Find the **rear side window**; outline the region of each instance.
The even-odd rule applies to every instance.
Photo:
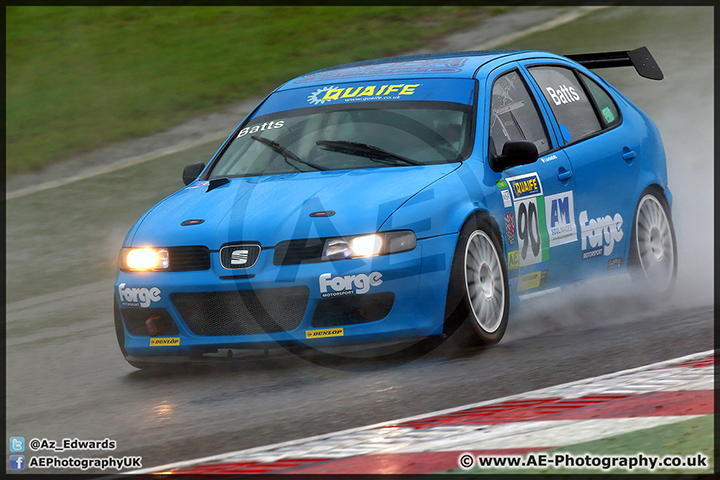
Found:
[[[528,68],[531,74],[540,87],[554,114],[566,142],[575,141],[599,131],[603,129],[596,115],[592,104],[571,68],[542,66]]]
[[[497,155],[501,154],[504,144],[509,141],[527,140],[535,144],[540,154],[550,149],[545,127],[541,119],[536,106],[524,82],[517,71],[512,71],[498,78],[495,82],[492,89],[490,128],[491,152]]]
[[[604,128],[609,128],[617,125],[620,121],[620,116],[616,105],[610,96],[601,86],[584,74],[580,73],[580,75],[596,105]]]

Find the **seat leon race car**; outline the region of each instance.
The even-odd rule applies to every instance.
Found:
[[[120,250],[115,291],[115,325],[120,347],[128,362],[139,368],[178,359],[196,359],[223,350],[299,345],[306,348],[445,336],[464,321],[479,343],[494,344],[504,335],[510,314],[523,299],[602,275],[628,272],[656,293],[665,294],[673,288],[677,264],[665,155],[659,132],[650,117],[590,69],[631,66],[643,77],[660,80],[663,74],[645,47],[636,50],[566,56],[536,51],[478,51],[398,57],[343,65],[300,76],[275,89],[236,128],[208,163],[189,164],[182,173],[186,186],[154,206],[131,227]]]

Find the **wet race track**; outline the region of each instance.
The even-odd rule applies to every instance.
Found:
[[[413,361],[391,360],[374,361],[346,359],[333,364],[313,356],[298,357],[279,349],[266,357],[260,352],[242,361],[161,374],[139,371],[126,364],[119,352],[112,324],[111,298],[116,254],[126,230],[141,213],[163,197],[179,188],[181,167],[194,161],[207,161],[218,146],[216,142],[83,181],[11,200],[7,205],[7,437],[113,439],[118,445],[113,456],[141,455],[145,467],[324,433],[481,401],[652,363],[713,348],[713,71],[712,12],[711,8],[605,8],[553,29],[517,39],[505,47],[548,50],[563,54],[630,49],[647,45],[666,75],[662,83],[640,78],[629,68],[599,72],[656,120],[665,141],[679,254],[679,274],[675,296],[663,302],[640,299],[622,285],[591,284],[577,290],[572,297],[549,297],[536,301],[510,320],[507,334],[499,345],[486,349],[441,347]],[[107,455],[89,451],[86,457]]]

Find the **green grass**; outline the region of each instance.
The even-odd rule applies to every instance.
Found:
[[[261,95],[295,76],[332,65],[365,59],[399,54],[424,45],[438,37],[455,32],[505,8],[501,7],[354,7],[323,6],[281,7],[11,7],[6,8],[6,94],[7,174],[32,171],[58,160],[114,142],[153,133],[180,123],[195,115],[206,113],[253,96]]]

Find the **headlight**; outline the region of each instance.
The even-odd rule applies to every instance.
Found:
[[[398,253],[414,249],[416,245],[416,237],[413,231],[399,231],[395,232],[390,232],[347,237],[330,238],[325,241],[322,260],[336,260],[352,258],[359,258]]]
[[[141,247],[143,248],[121,248],[118,260],[118,269],[129,271],[150,271],[165,270],[169,268],[169,259],[168,250],[164,248]]]

